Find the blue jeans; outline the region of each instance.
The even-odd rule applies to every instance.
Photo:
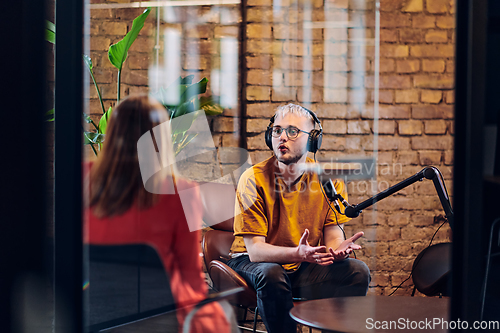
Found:
[[[263,321],[269,333],[283,332],[287,333],[296,331],[296,324],[288,314],[293,305],[292,298],[315,299],[349,296],[365,296],[370,282],[370,273],[366,264],[359,260],[353,259],[348,259],[325,266],[303,262],[297,271],[288,274],[279,263],[267,263],[251,262],[248,255],[243,255],[238,257],[230,259],[227,264],[245,279],[257,292],[257,305]]]

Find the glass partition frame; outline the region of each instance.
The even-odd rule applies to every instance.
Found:
[[[85,108],[84,131],[97,132],[104,112],[116,106],[119,80],[121,99],[140,92],[157,96],[178,78],[193,75],[193,83],[207,77],[208,83],[206,92],[200,92],[200,96],[212,96],[222,110],[221,114],[200,116],[204,124],[194,123],[190,133],[199,135],[176,156],[177,167],[182,176],[197,182],[218,182],[236,185],[242,170],[272,155],[264,141],[264,132],[277,106],[287,103],[297,103],[314,111],[321,121],[324,130],[322,147],[314,158],[321,162],[356,163],[363,161],[361,168],[371,168],[354,175],[336,175],[347,183],[350,203],[358,203],[390,186],[388,178],[400,179],[403,175],[391,165],[379,164],[379,118],[380,26],[379,2],[370,0],[325,1],[312,0],[308,1],[277,0],[271,1],[208,0],[176,1],[87,1],[85,5],[85,53],[92,61],[93,79],[84,66]],[[374,207],[366,210],[360,218],[350,221],[345,227],[346,236],[370,226],[360,243],[364,248],[355,254],[376,272],[376,222],[370,225],[366,220],[377,221],[377,211]],[[147,5],[152,9],[131,48],[120,72],[108,59],[109,46],[118,42],[133,28],[132,21],[143,13]],[[102,150],[98,141],[92,145],[84,145],[84,161],[95,161]],[[182,97],[179,90],[164,96],[163,104],[176,105]],[[389,168],[393,174],[378,180],[381,168]],[[383,294],[384,290],[372,288],[371,294]],[[88,268],[88,256],[83,266]],[[96,90],[93,80],[100,89]]]

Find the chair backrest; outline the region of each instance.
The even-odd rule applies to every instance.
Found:
[[[423,250],[415,259],[412,270],[412,275],[413,281],[417,289],[422,293],[428,296],[435,296],[440,294],[447,297],[450,293],[450,283],[449,283],[451,267],[451,243],[440,243],[431,246]]]
[[[224,261],[229,259],[229,254],[230,248],[234,240],[234,237],[232,232],[220,230],[208,230],[203,237],[202,246],[205,264],[206,267],[209,267],[209,263],[213,260],[219,260]]]
[[[218,230],[233,231],[233,226],[234,212],[236,193],[235,187],[231,184],[224,184],[208,182],[199,184],[201,199],[203,207],[203,219],[205,223],[214,229]]]
[[[245,280],[230,268],[226,264],[220,263],[229,258],[229,254],[230,248],[234,240],[233,232],[234,212],[236,193],[233,185],[210,183],[200,184],[200,189],[204,210],[204,221],[211,226],[214,230],[208,230],[204,235],[202,245],[205,265],[215,288],[220,291],[236,287],[244,287],[243,292],[239,293],[233,303],[246,307],[255,308],[257,299],[255,290],[248,286]]]
[[[160,258],[154,248],[145,244],[134,244],[130,245],[88,245],[89,260],[88,275],[89,284],[84,293],[89,305],[87,311],[88,324],[87,331],[93,332],[161,313],[175,311],[175,303],[171,292],[169,278],[166,273]],[[176,316],[172,316],[172,323],[168,327],[176,331],[178,327]]]
[[[210,230],[205,233],[202,241],[203,255],[205,266],[216,290],[222,291],[237,287],[244,287],[243,291],[236,296],[232,303],[245,307],[256,308],[256,293],[247,283],[243,278],[222,262],[227,259],[231,245],[234,239],[233,232],[222,230]]]
[[[228,258],[229,250],[234,239],[233,232],[235,195],[235,190],[234,186],[230,184],[208,183],[200,183],[200,191],[203,207],[203,219],[205,223],[215,230],[208,230],[204,235],[202,243],[205,265],[208,269],[209,263],[213,260],[221,260],[221,258]]]

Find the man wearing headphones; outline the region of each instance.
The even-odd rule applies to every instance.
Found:
[[[300,171],[300,164],[314,161],[307,157],[307,150],[316,153],[321,144],[322,134],[321,124],[313,112],[295,104],[290,104],[278,108],[266,131],[266,144],[274,151],[274,156],[254,166],[243,173],[238,183],[234,229],[235,239],[231,248],[231,258],[227,264],[256,289],[258,310],[269,332],[295,332],[297,326],[288,314],[293,305],[293,298],[312,299],[347,296],[366,296],[370,279],[369,269],[362,261],[348,258],[352,251],[362,248],[354,242],[364,234],[360,232],[345,240],[341,225],[349,219],[332,211],[325,198],[317,174]],[[339,180],[335,184],[336,191],[346,197],[345,184]],[[314,129],[317,123],[320,130]]]

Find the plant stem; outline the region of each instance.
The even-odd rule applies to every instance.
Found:
[[[90,145],[96,157],[97,155],[98,157],[97,151],[95,149],[93,144],[91,142]]]
[[[97,131],[98,132],[99,132],[99,128],[98,127],[94,122],[95,121],[91,120],[91,124],[94,126]]]
[[[121,102],[120,101],[120,88],[121,74],[121,70],[118,71],[117,82],[117,103]]]
[[[101,106],[103,114],[106,112],[103,102],[101,93],[98,86],[96,81],[94,75],[93,71],[89,68],[89,71],[95,87],[98,94],[98,96]]]

